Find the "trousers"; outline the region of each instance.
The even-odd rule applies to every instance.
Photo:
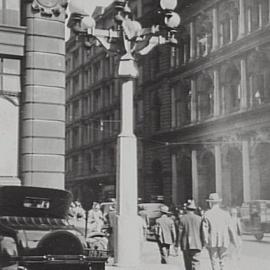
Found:
[[[228,248],[224,247],[207,247],[208,250],[211,262],[212,268],[212,270],[226,270],[226,266],[228,261]]]
[[[183,250],[183,255],[184,259],[185,267],[186,270],[199,270],[200,268],[200,257],[201,251],[196,249],[189,249],[187,250]]]
[[[170,244],[162,243],[160,242],[162,241],[157,240],[159,241],[157,241],[161,257],[161,263],[163,264],[167,264],[168,262],[168,258],[170,250]]]

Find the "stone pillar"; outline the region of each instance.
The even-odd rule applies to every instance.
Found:
[[[199,198],[198,181],[198,167],[197,156],[197,152],[196,150],[192,150],[192,194],[193,198],[197,203]]]
[[[234,37],[233,33],[234,29],[233,20],[234,19],[230,18],[230,43],[233,42]]]
[[[212,42],[213,42],[212,46],[212,50],[214,50],[218,49],[219,45],[219,34],[218,17],[218,12],[216,4],[213,8],[212,15],[213,13],[213,24],[212,35],[213,37]]]
[[[251,188],[250,169],[250,163],[249,146],[249,142],[247,141],[243,141],[242,144],[242,152],[243,170],[243,194],[244,202],[250,201],[251,199],[251,193],[250,188]]]
[[[216,68],[214,71],[214,116],[216,116],[220,115],[220,83],[219,72]]]
[[[191,122],[196,122],[197,118],[197,98],[196,87],[196,83],[195,79],[191,79]]]
[[[241,38],[245,33],[245,0],[239,0],[239,38]]]
[[[190,61],[193,61],[195,59],[196,49],[195,31],[195,25],[193,21],[192,22],[191,21],[189,25],[190,31]]]
[[[65,143],[65,36],[65,13],[60,4],[55,4],[53,11],[48,8],[43,9],[35,0],[33,6],[31,2],[25,0],[26,16],[26,24],[27,28],[26,35],[25,58],[25,79],[23,83],[22,108],[21,123],[22,128],[21,141],[21,150],[20,159],[21,163],[20,174],[23,185],[57,188],[64,189],[64,165]]]
[[[221,197],[222,195],[222,163],[221,152],[220,145],[215,145],[215,164],[216,182],[216,191]]]
[[[244,58],[242,58],[240,62],[241,66],[241,101],[240,105],[241,109],[243,109],[247,108],[248,97],[247,88],[247,74],[246,59]]]
[[[121,57],[118,71],[119,75],[125,80],[122,84],[121,91],[121,131],[118,137],[117,145],[118,149],[117,154],[116,192],[117,209],[116,222],[117,224],[115,232],[115,253],[114,260],[115,264],[126,269],[137,267],[140,263],[140,218],[137,214],[138,186],[138,179],[137,175],[138,171],[137,160],[137,139],[134,133],[133,112],[133,106],[134,78],[138,78],[138,71],[134,60],[131,56],[128,60],[125,55]]]
[[[171,160],[172,168],[172,201],[176,206],[178,203],[178,191],[177,174],[177,156],[176,154],[172,154]]]

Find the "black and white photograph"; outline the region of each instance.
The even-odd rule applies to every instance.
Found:
[[[270,270],[270,0],[0,0],[0,270]]]

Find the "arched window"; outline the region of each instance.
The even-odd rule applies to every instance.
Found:
[[[172,88],[171,91],[171,119],[172,127],[179,127],[184,125],[190,123],[191,119],[191,97],[190,82],[188,82],[184,84],[183,83],[179,83]]]
[[[198,78],[198,96],[199,114],[200,120],[206,119],[212,116],[213,114],[213,91],[214,89],[212,80],[210,76],[206,74],[203,75]]]
[[[0,149],[1,149],[0,154],[0,176],[9,177],[18,177],[18,161],[19,155],[18,157],[19,136],[18,138],[19,130],[18,131],[19,123],[19,110],[18,103],[12,99],[6,96],[0,96]]]
[[[255,52],[249,56],[248,59],[247,63],[248,69],[248,81],[250,101],[250,105],[253,106],[259,105],[263,103],[269,102],[270,98],[270,62],[268,59],[266,54],[262,52]]]
[[[240,109],[241,92],[240,79],[240,74],[236,66],[232,65],[227,67],[224,75],[222,89],[222,94],[224,98],[223,105],[223,110],[225,113],[229,113]]]
[[[21,64],[19,59],[0,58],[0,150],[0,176],[8,177],[12,177],[14,179],[18,176],[19,144],[19,101],[21,89],[21,78],[20,74],[21,72],[20,68]]]

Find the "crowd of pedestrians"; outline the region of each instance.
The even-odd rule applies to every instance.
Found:
[[[156,221],[155,230],[155,236],[161,258],[161,264],[167,264],[169,257],[173,251],[175,256],[179,255],[179,249],[181,249],[186,270],[200,270],[201,251],[206,247],[211,262],[212,270],[227,270],[226,266],[228,261],[234,262],[234,270],[238,270],[238,262],[240,258],[241,244],[241,228],[240,221],[237,215],[237,209],[233,208],[229,211],[221,209],[220,205],[222,200],[217,193],[211,193],[207,201],[209,205],[209,209],[205,211],[195,205],[194,200],[189,200],[182,208],[175,211],[170,211],[168,206],[162,205],[160,209],[161,215]],[[80,202],[76,201],[71,204],[69,214],[69,222],[75,226],[89,237],[93,233],[101,233],[103,228],[107,228],[107,239],[106,244],[111,256],[113,256],[114,231],[116,220],[115,201],[111,206],[107,213],[102,212],[99,203],[94,202],[91,209],[87,212],[82,208]],[[146,237],[147,225],[143,216],[141,219],[141,244],[145,241]]]
[[[209,210],[204,211],[196,206],[194,201],[190,200],[185,204],[183,209],[173,214],[167,206],[162,206],[160,210],[162,214],[160,218],[156,220],[155,234],[160,253],[162,265],[168,263],[168,259],[173,246],[176,256],[178,253],[178,248],[180,247],[183,257],[186,270],[200,270],[201,251],[206,247],[211,262],[212,270],[223,270],[227,269],[229,260],[234,262],[234,270],[238,268],[238,261],[240,257],[241,241],[241,228],[239,219],[237,216],[237,209],[233,209],[229,212],[225,210],[221,209],[220,205],[222,200],[217,193],[211,193],[207,201],[209,205]]]

